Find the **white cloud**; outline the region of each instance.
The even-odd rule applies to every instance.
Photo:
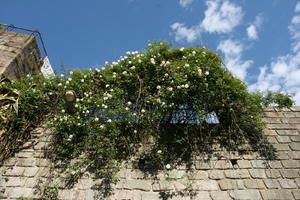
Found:
[[[263,19],[261,15],[257,15],[259,16],[256,16],[255,21],[247,27],[246,31],[247,29],[247,33],[248,37],[250,40],[257,40],[258,38],[258,30],[260,27],[263,21]]]
[[[230,32],[237,26],[241,23],[243,16],[242,8],[226,0],[227,1],[215,0],[208,0],[207,2],[206,0],[207,9],[205,12],[205,16],[201,24],[201,26],[206,32],[213,33],[228,33]]]
[[[200,35],[200,31],[199,27],[195,27],[187,28],[184,24],[176,22],[172,26],[171,24],[171,28],[174,32],[175,36],[175,41],[178,42],[185,42],[185,41],[189,43],[194,42]]]
[[[257,40],[258,38],[258,36],[256,28],[252,23],[247,29],[247,34],[249,39],[252,40]]]
[[[263,91],[269,90],[276,91],[281,91],[279,90],[285,91],[293,95],[295,101],[297,105],[300,105],[300,15],[297,15],[292,18],[290,25],[288,27],[293,41],[291,45],[291,52],[283,56],[280,56],[274,59],[270,64],[271,65],[266,65],[260,68],[260,73],[258,77],[257,82],[249,86],[249,90],[252,91],[258,90]],[[298,3],[295,8],[296,12],[300,11],[300,4]]]
[[[295,12],[299,12],[300,10],[300,2],[298,2],[295,7]]]
[[[232,3],[227,0],[207,0],[206,2],[207,8],[205,12],[205,16],[203,20],[200,21],[200,23],[190,27],[186,27],[183,23],[177,22],[170,26],[175,36],[175,40],[178,42],[187,42],[191,43],[198,39],[201,35],[202,32],[216,33],[223,34],[232,32],[234,28],[240,24],[242,20],[243,15],[242,8]],[[185,6],[192,2],[194,0],[180,0],[180,4]]]
[[[194,0],[179,0],[179,4],[183,7],[187,7],[189,4],[193,3]]]
[[[242,55],[244,48],[242,44],[239,42],[228,39],[220,42],[216,50],[220,50],[223,54],[224,52],[225,60],[225,64],[228,69],[237,77],[243,80],[245,80],[247,74],[247,70],[251,65],[254,62],[251,60],[245,60],[247,61],[242,60]]]

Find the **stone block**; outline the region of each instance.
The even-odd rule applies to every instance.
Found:
[[[228,169],[233,168],[233,167],[230,161],[228,160],[218,160],[216,161],[212,161],[212,167],[216,169]]]
[[[299,178],[300,176],[300,169],[284,169],[280,170],[281,175],[282,173],[283,178]]]
[[[296,130],[277,130],[277,133],[281,136],[299,136],[299,132]]]
[[[270,118],[264,117],[266,118],[262,118],[262,121],[268,124],[278,124],[282,123],[281,120],[281,118],[278,118],[274,117]]]
[[[244,186],[248,189],[264,189],[265,187],[264,183],[262,179],[244,179]]]
[[[182,170],[171,170],[167,172],[167,177],[170,179],[180,179],[186,176],[186,172]]]
[[[283,113],[279,112],[264,112],[264,117],[273,118],[279,118],[284,117]]]
[[[281,160],[285,160],[289,159],[289,155],[288,152],[280,151],[278,152],[277,153],[277,159]]]
[[[233,190],[229,192],[230,196],[234,199],[245,200],[260,200],[261,198],[261,196],[259,190]]]
[[[291,141],[296,142],[300,142],[300,136],[290,136]]]
[[[201,191],[199,192],[195,193],[197,194],[191,199],[200,200],[211,200],[209,193],[210,192]],[[182,199],[177,199],[180,200]]]
[[[249,169],[249,172],[252,178],[266,178],[266,174],[264,169]]]
[[[244,179],[245,178],[250,178],[250,175],[248,170],[246,169],[239,169],[238,171],[240,178]]]
[[[264,200],[282,200],[293,199],[293,195],[292,195],[291,191],[287,190],[279,190],[276,189],[272,190],[263,190],[262,189],[261,194]]]
[[[35,194],[35,189],[31,188],[14,187],[10,188],[7,188],[5,192],[5,195],[11,198],[8,199],[26,198],[36,198],[38,197],[36,193]]]
[[[300,190],[294,190],[296,191],[292,191],[293,195],[295,199],[296,200],[300,200]]]
[[[221,189],[222,190],[227,190],[242,189],[244,188],[243,182],[244,181],[240,180],[225,179],[218,181],[218,182]]]
[[[300,154],[300,142],[293,142],[290,144],[290,148],[294,151],[299,151],[298,153]]]
[[[238,167],[241,169],[245,169],[252,168],[250,161],[246,160],[237,160]]]
[[[296,160],[283,160],[282,162],[281,160],[283,167],[284,167],[288,169],[295,168],[295,169],[300,168],[300,161]]]
[[[186,184],[184,184],[180,182],[177,181],[173,184],[175,189],[177,192],[180,192],[187,189],[187,188]]]
[[[210,194],[213,200],[231,200],[231,199],[227,191],[212,191],[214,192],[210,192]]]
[[[218,183],[214,180],[194,180],[196,181],[192,181],[192,185],[191,185],[193,190],[202,191],[211,191],[218,190]]]
[[[6,176],[22,176],[25,170],[25,168],[23,167],[16,167],[15,165],[15,167],[7,169],[4,173],[3,175]]]
[[[279,182],[282,188],[285,189],[296,189],[297,187],[297,186],[294,180],[292,179],[283,179],[279,180]]]
[[[277,169],[266,169],[265,171],[268,178],[281,178],[281,175],[279,170]]]
[[[13,157],[11,158],[6,159],[8,160],[4,160],[2,166],[14,166],[16,164],[17,160],[17,159]],[[0,165],[1,167],[1,162]]]
[[[195,162],[195,167],[197,170],[201,170],[210,169],[211,167],[210,166],[210,162],[206,161],[199,160]]]
[[[26,167],[24,171],[23,175],[27,177],[34,177],[37,173],[40,168],[38,167]]]
[[[239,170],[237,169],[233,169],[235,170],[224,170],[225,174],[226,179],[227,178],[236,179],[240,178]]]
[[[265,160],[252,160],[251,163],[252,167],[255,168],[266,168],[267,166],[267,164]]]
[[[295,118],[297,117],[293,118],[282,118],[282,122],[284,123],[293,124],[300,124],[300,118]]]
[[[265,184],[268,189],[279,189],[280,188],[280,184],[279,184],[278,180],[274,179],[265,179],[263,180]]]
[[[289,144],[273,144],[274,148],[278,151],[290,151],[290,149]]]
[[[6,187],[23,187],[25,185],[26,179],[25,177],[9,177],[7,182],[5,183]]]
[[[215,180],[219,180],[224,178],[225,177],[224,174],[224,170],[210,170],[209,173],[209,178]]]
[[[159,193],[142,192],[141,195],[141,200],[145,200],[149,199],[154,200],[161,200],[160,195]],[[127,198],[116,198],[119,199],[129,199]]]
[[[278,169],[282,168],[282,166],[281,162],[276,160],[271,160],[273,161],[268,161],[268,166],[273,169]]]
[[[126,189],[130,189],[133,190],[131,189],[146,191],[150,191],[152,187],[151,185],[151,181],[149,180],[142,180],[136,179],[138,180],[127,180],[124,182],[124,186],[122,186]]]
[[[291,142],[291,141],[289,136],[285,136],[279,135],[281,136],[277,136],[276,138],[279,143],[287,143]]]
[[[207,179],[208,177],[208,172],[206,171],[198,170],[195,170],[191,171],[187,174],[188,178],[188,179],[192,180],[196,180]]]
[[[267,141],[271,144],[277,144],[278,142],[275,136],[267,136]]]
[[[300,151],[293,151],[289,152],[289,157],[294,160],[300,160]]]
[[[300,178],[296,178],[294,179],[299,188],[300,188]]]
[[[264,129],[263,133],[265,134],[263,135],[270,136],[277,136],[278,135],[276,131],[274,130]]]

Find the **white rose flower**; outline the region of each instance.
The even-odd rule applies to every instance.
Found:
[[[61,112],[64,113],[65,113],[65,110],[63,108]]]
[[[166,88],[169,90],[167,91],[173,91],[173,88],[171,87]]]
[[[109,84],[106,84],[105,86],[106,88],[109,87]]]
[[[81,123],[76,124],[79,126],[81,126]]]
[[[59,83],[58,86],[61,87],[62,85],[62,83]]]
[[[107,122],[110,123],[113,121],[110,119],[108,119]]]
[[[155,87],[159,90],[160,88],[161,90],[161,86],[160,86]]]
[[[162,150],[158,150],[157,153],[160,154],[162,153]]]
[[[202,70],[200,69],[198,69],[198,74],[201,75],[202,75]]]
[[[125,75],[127,74],[127,71],[123,71],[122,74]]]
[[[66,81],[66,85],[70,84],[69,83],[69,81]]]
[[[94,120],[96,121],[99,121],[99,118],[97,117],[96,116]]]
[[[70,71],[71,76],[73,73],[73,71]]]
[[[187,88],[190,86],[187,84],[185,84],[184,87]]]
[[[84,79],[81,79],[82,84],[84,81]]]
[[[196,51],[193,51],[192,54],[195,55],[196,53]]]
[[[137,130],[134,130],[134,133],[137,133]]]
[[[130,109],[127,107],[125,107],[125,110],[128,111]]]
[[[209,71],[207,71],[206,70],[205,75],[209,75]]]
[[[103,129],[104,127],[104,125],[100,125],[100,128]]]
[[[128,105],[132,105],[132,102],[130,101],[127,102]]]
[[[147,112],[143,109],[140,111],[143,113]]]
[[[64,77],[64,74],[59,75],[62,77]]]
[[[190,65],[189,64],[185,64],[185,67],[189,67]]]
[[[135,66],[133,66],[129,69],[134,70],[135,68]]]
[[[156,62],[154,58],[151,58],[150,61],[152,64],[156,64]]]
[[[166,166],[166,169],[170,169],[171,167],[170,163],[169,165],[168,163]]]
[[[167,73],[166,72],[164,76],[167,77],[170,75]]]
[[[183,47],[179,49],[181,50],[179,51],[182,51],[186,48]]]

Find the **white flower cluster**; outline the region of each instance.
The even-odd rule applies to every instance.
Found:
[[[156,62],[154,58],[151,58],[150,61],[153,65],[157,63]]]
[[[177,89],[186,88],[186,89],[189,88],[189,84],[185,84],[177,86]]]
[[[105,100],[109,100],[107,99],[112,98],[112,95],[106,92],[102,95],[104,96],[103,99]]]
[[[170,65],[170,61],[164,61],[164,59],[160,65],[161,66],[165,66]]]

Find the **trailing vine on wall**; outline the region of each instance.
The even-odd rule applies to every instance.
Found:
[[[195,155],[210,154],[216,145],[229,151],[246,151],[247,144],[267,158],[274,158],[274,152],[272,146],[268,144],[263,135],[264,124],[261,119],[264,106],[276,104],[282,107],[289,107],[294,104],[289,95],[278,93],[270,93],[266,96],[260,93],[249,93],[245,84],[240,80],[234,77],[222,64],[221,57],[214,52],[203,48],[171,48],[169,43],[157,41],[149,44],[145,50],[140,52],[129,52],[119,60],[102,68],[82,71],[77,70],[71,71],[59,77],[45,79],[40,75],[34,75],[8,84],[4,86],[16,89],[20,92],[19,111],[8,125],[1,122],[1,129],[6,132],[2,137],[9,138],[14,141],[27,138],[25,129],[37,126],[46,118],[54,132],[53,147],[54,155],[53,159],[69,167],[67,179],[72,182],[82,174],[84,170],[91,170],[101,177],[111,179],[118,170],[120,163],[132,157],[138,157],[140,167],[156,169],[170,169],[181,163],[187,163]],[[151,145],[140,154],[139,151],[143,145],[151,140]],[[77,158],[81,158],[76,162],[69,162]]]

